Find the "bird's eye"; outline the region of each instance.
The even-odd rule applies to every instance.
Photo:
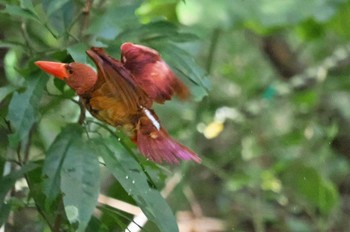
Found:
[[[72,66],[71,68],[68,64],[66,67],[67,71],[69,74],[73,74],[73,71]]]

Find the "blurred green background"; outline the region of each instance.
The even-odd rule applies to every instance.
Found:
[[[83,52],[91,46],[102,46],[117,59],[120,55],[119,45],[127,40],[156,48],[177,74],[190,87],[193,97],[185,103],[176,100],[154,107],[164,125],[172,136],[198,153],[203,161],[200,165],[185,161],[178,166],[154,165],[137,155],[137,161],[162,192],[175,215],[180,231],[348,231],[350,207],[350,29],[350,0],[199,0],[93,1],[9,0],[0,2],[1,11],[0,18],[0,61],[0,137],[1,171],[6,175],[17,170],[11,162],[22,165],[35,161],[41,172],[46,162],[44,157],[58,134],[71,123],[76,123],[79,116],[79,108],[72,100],[74,93],[62,83],[40,72],[32,63],[36,60],[76,61],[91,64]],[[34,190],[30,188],[11,195],[12,203],[2,206],[1,222],[6,223],[8,231],[48,231],[48,227],[37,215],[37,209],[28,203]],[[101,215],[94,215],[96,227],[88,226],[89,231],[122,231],[133,217],[99,208]],[[129,197],[123,183],[109,179],[109,175],[101,166],[101,192],[142,207],[138,201]],[[110,135],[94,124],[83,124],[84,130],[107,142]],[[117,145],[115,149],[135,149],[126,139],[126,145]],[[156,231],[155,226],[147,224],[141,231]],[[162,213],[161,205],[155,207],[155,218]],[[16,181],[23,174],[9,182],[13,192]],[[124,150],[122,155],[129,156],[133,152]],[[41,181],[34,178],[32,183],[40,185]],[[157,229],[165,232],[166,225]],[[22,154],[22,160],[18,160],[18,153]]]

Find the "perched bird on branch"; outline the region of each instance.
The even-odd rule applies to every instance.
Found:
[[[171,163],[178,163],[179,160],[193,160],[197,162],[201,161],[197,154],[174,140],[161,125],[158,117],[152,109],[153,102],[162,103],[167,100],[171,100],[172,95],[176,95],[181,99],[185,99],[189,96],[189,91],[185,85],[180,81],[165,62],[161,58],[157,51],[147,47],[127,42],[121,46],[121,61],[115,59],[111,57],[101,48],[91,48],[86,52],[96,65],[97,73],[90,67],[81,63],[65,63],[46,61],[38,61],[34,63],[48,73],[64,81],[80,96],[85,107],[94,117],[115,127],[122,127],[124,130],[136,144],[142,154],[151,160],[160,163],[164,161]]]

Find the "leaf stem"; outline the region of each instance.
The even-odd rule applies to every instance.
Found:
[[[214,63],[215,53],[219,39],[219,38],[221,34],[221,29],[219,28],[215,28],[212,33],[211,39],[210,42],[209,50],[206,65],[206,70],[208,74],[211,73],[213,64]]]

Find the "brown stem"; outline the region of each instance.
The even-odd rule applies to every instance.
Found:
[[[79,98],[79,100],[78,104],[80,108],[80,113],[78,121],[79,124],[82,125],[84,123],[85,119],[86,110],[82,102],[81,98]]]
[[[93,0],[86,0],[84,8],[82,10],[82,20],[81,29],[79,34],[79,38],[81,38],[85,29],[88,25],[89,21],[89,16],[92,5]]]
[[[306,67],[302,63],[297,53],[292,50],[290,46],[284,38],[278,35],[270,35],[272,36],[262,37],[262,50],[269,59],[272,65],[281,76],[283,79],[287,80],[298,74],[303,73]]]

